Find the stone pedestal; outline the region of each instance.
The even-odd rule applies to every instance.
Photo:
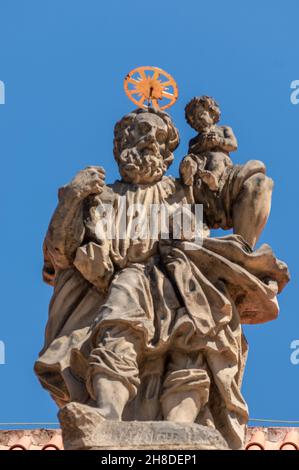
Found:
[[[227,445],[220,433],[216,430],[197,424],[182,424],[164,421],[127,421],[120,422],[103,420],[97,409],[89,406],[73,402],[61,409],[58,416],[61,424],[64,446],[66,450],[191,450],[228,450]]]

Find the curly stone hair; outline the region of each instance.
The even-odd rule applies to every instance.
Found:
[[[127,139],[128,135],[128,130],[133,126],[136,116],[143,113],[152,113],[157,115],[163,120],[167,127],[168,135],[166,145],[166,153],[164,156],[164,162],[168,168],[173,160],[173,151],[178,147],[180,139],[178,131],[174,125],[170,116],[166,113],[157,109],[149,108],[147,109],[139,108],[126,115],[119,121],[115,124],[114,131],[114,144],[113,153],[117,162],[122,151],[126,148],[128,143]]]
[[[193,128],[195,124],[195,115],[198,107],[200,106],[204,107],[209,110],[210,113],[214,120],[214,123],[217,123],[220,119],[221,113],[220,108],[217,102],[211,97],[204,95],[199,97],[195,97],[186,105],[185,110],[185,117],[188,124]]]

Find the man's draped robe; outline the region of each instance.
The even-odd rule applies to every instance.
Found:
[[[112,204],[117,213],[121,196],[126,199],[127,208],[136,203],[148,208],[151,204],[163,204],[171,210],[178,204],[190,203],[188,189],[178,180],[166,177],[154,185],[140,186],[118,182],[106,188],[101,195],[90,197],[85,202],[83,217],[84,239],[75,254],[73,263],[65,269],[59,269],[52,240],[45,240],[46,269],[55,270],[54,291],[50,306],[44,347],[35,365],[35,370],[41,382],[60,406],[72,400],[94,404],[86,386],[89,355],[94,347],[94,339],[100,330],[110,325],[121,324],[134,329],[143,339],[143,368],[139,373],[148,379],[143,387],[124,412],[124,419],[162,419],[159,407],[159,389],[155,399],[146,404],[145,386],[152,388],[162,361],[167,361],[167,353],[172,347],[187,352],[201,351],[205,358],[211,383],[207,406],[217,428],[227,440],[231,448],[241,448],[248,415],[246,404],[240,391],[247,350],[246,341],[242,333],[241,323],[260,323],[274,319],[278,314],[277,296],[288,280],[287,266],[275,258],[269,246],[265,245],[253,252],[239,235],[234,235],[218,238],[205,237],[201,246],[189,240],[162,240],[160,236],[136,240],[121,237],[117,224],[114,240],[102,239],[103,235],[97,224],[102,204]],[[136,214],[132,211],[127,217],[127,227],[133,225]],[[151,367],[155,362],[156,366],[151,377]],[[197,422],[202,422],[200,412]]]

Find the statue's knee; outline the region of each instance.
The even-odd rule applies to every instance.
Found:
[[[266,189],[267,190],[272,190],[273,186],[273,180],[269,177],[266,175],[262,173],[258,173],[255,179],[257,188],[261,190],[262,191]]]
[[[163,392],[161,398],[162,403],[169,400],[173,401],[173,397],[178,397],[178,399],[184,394],[196,396],[201,405],[204,405],[208,402],[210,389],[210,378],[206,369],[182,369],[181,370],[173,371],[167,375],[163,385]]]
[[[269,177],[266,175],[262,173],[256,173],[246,180],[244,184],[244,190],[248,193],[252,194],[256,196],[263,194],[264,195],[268,194],[271,195],[273,188],[273,180]]]

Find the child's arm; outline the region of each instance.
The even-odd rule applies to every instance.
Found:
[[[237,140],[233,132],[232,128],[231,128],[227,126],[223,126],[222,128],[223,132],[223,137],[221,138],[220,136],[219,141],[220,146],[223,150],[227,152],[231,152],[236,151],[238,147]]]

